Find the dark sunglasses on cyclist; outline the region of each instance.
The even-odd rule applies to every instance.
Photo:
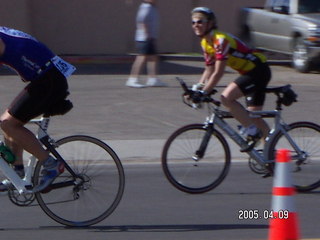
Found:
[[[206,22],[208,21],[205,20],[195,20],[197,21],[193,20],[192,21],[192,25],[198,24],[201,25]]]

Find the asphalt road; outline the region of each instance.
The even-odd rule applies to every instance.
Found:
[[[124,196],[119,206],[111,216],[99,224],[89,228],[79,229],[66,228],[52,221],[36,206],[20,208],[12,204],[5,195],[0,196],[1,202],[0,234],[3,239],[81,239],[175,239],[229,239],[266,239],[268,235],[268,219],[250,220],[239,220],[239,210],[255,210],[264,211],[271,207],[271,199],[272,179],[263,179],[249,170],[245,162],[247,156],[238,153],[238,149],[232,146],[232,154],[235,161],[227,178],[217,189],[202,195],[189,195],[178,191],[169,184],[162,173],[160,162],[161,149],[167,137],[176,129],[184,124],[203,122],[206,111],[191,109],[181,103],[181,90],[174,78],[179,75],[189,83],[195,82],[202,70],[202,63],[194,61],[166,60],[160,64],[161,79],[170,86],[163,88],[155,88],[135,89],[124,87],[131,65],[130,60],[120,60],[90,64],[77,64],[78,73],[70,78],[71,98],[75,106],[69,114],[52,119],[49,133],[55,138],[76,134],[86,134],[105,140],[118,154],[124,164],[126,176],[126,187]],[[299,95],[299,102],[284,110],[284,118],[289,122],[304,120],[319,122],[320,113],[317,104],[320,99],[319,73],[300,74],[285,65],[272,65],[273,75],[272,87],[291,83]],[[316,205],[319,198],[319,190],[309,194],[299,194],[294,197],[299,217],[299,222],[302,239],[320,238],[319,221],[320,210]],[[8,70],[0,70],[1,89],[0,110],[2,111],[23,85],[14,75],[8,75]],[[222,88],[237,75],[228,70],[218,89]],[[269,96],[266,103],[266,108],[273,108],[275,98]]]

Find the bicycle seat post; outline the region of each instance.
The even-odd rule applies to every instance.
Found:
[[[47,132],[48,126],[49,128],[50,118],[46,117],[45,119],[44,117],[40,119],[41,120],[35,122],[39,127],[37,133],[37,138],[40,140],[45,137],[48,136]]]

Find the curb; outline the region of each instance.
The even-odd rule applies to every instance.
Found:
[[[134,61],[136,54],[129,54],[125,55],[61,55],[62,58],[67,61],[74,64],[99,64],[110,63],[117,64],[130,63],[130,64]],[[167,60],[176,61],[196,61],[203,62],[203,55],[195,56],[184,55],[174,54],[159,54],[160,61],[169,61]],[[268,63],[272,65],[282,65],[291,64],[291,59],[286,59],[282,57],[277,58],[273,58],[268,56]]]

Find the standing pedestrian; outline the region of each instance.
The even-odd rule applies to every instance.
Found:
[[[167,86],[157,78],[157,72],[158,65],[157,46],[157,42],[159,27],[159,15],[158,11],[156,7],[156,0],[143,0],[138,10],[136,21],[136,31],[135,36],[136,48],[138,53],[132,67],[130,75],[126,83],[126,86],[140,88],[148,86],[153,87],[162,87]],[[141,74],[142,68],[146,65],[147,67],[148,79],[146,85],[139,83],[139,75]]]

